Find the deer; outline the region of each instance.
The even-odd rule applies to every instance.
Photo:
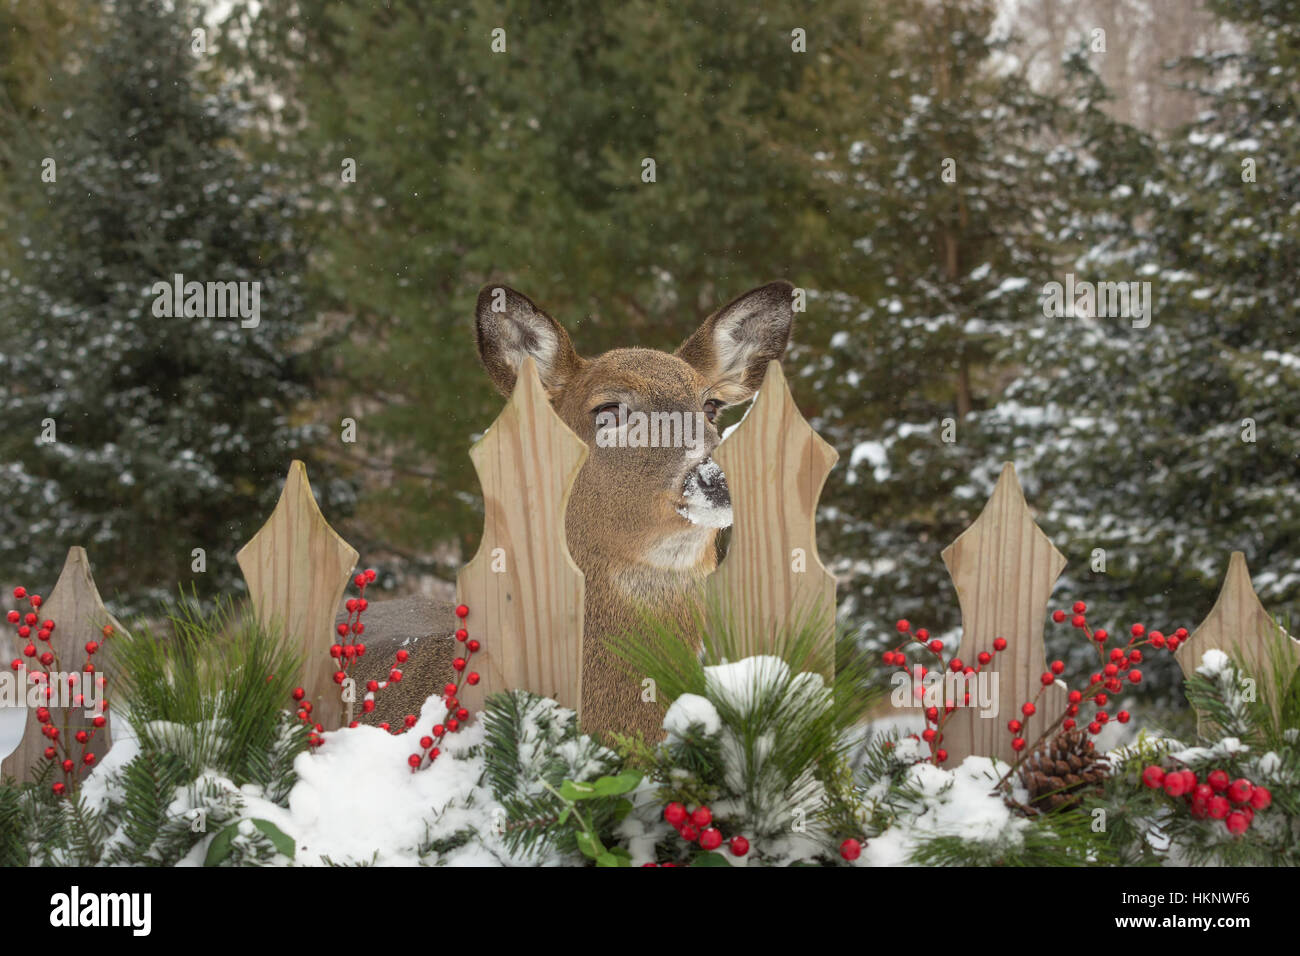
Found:
[[[582,731],[597,736],[640,733],[653,742],[661,736],[660,715],[654,704],[642,702],[641,682],[631,675],[608,644],[637,629],[646,613],[674,625],[679,638],[698,650],[698,598],[703,580],[718,566],[718,532],[731,525],[731,502],[725,476],[711,456],[721,439],[715,424],[722,409],[749,401],[760,387],[769,362],[784,356],[793,322],[793,285],[779,280],[751,290],[715,310],[673,353],[640,347],[619,348],[589,357],[579,356],[563,326],[525,295],[501,284],[484,286],[478,297],[474,322],[479,359],[496,390],[509,397],[525,360],[531,358],[554,411],[590,449],[572,487],[565,518],[568,550],[585,577],[582,707]],[[637,416],[666,415],[683,422],[681,441],[627,441]],[[406,674],[402,706],[415,696],[437,694],[446,674]]]

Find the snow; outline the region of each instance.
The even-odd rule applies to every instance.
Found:
[[[1031,823],[1009,810],[1001,795],[992,792],[1005,767],[990,758],[972,756],[950,771],[925,762],[914,765],[908,772],[907,783],[920,794],[905,810],[905,814],[895,824],[867,842],[862,855],[854,866],[899,866],[907,863],[913,851],[928,837],[951,836],[967,841],[1011,848],[1020,844],[1022,831]],[[903,753],[906,740],[899,742],[896,752],[900,759],[911,759],[920,754],[918,740],[916,752]]]
[[[1229,658],[1222,650],[1210,649],[1204,653],[1201,664],[1197,669],[1197,673],[1210,678],[1217,676],[1230,666]]]
[[[704,734],[710,736],[717,733],[721,727],[721,720],[716,709],[708,699],[702,696],[688,693],[680,696],[673,702],[666,714],[663,725],[670,737],[680,739],[685,737],[690,727],[694,725],[702,725]]]
[[[239,808],[239,817],[266,819],[296,841],[296,865],[364,863],[393,866],[412,866],[430,863],[458,866],[481,866],[526,862],[512,858],[499,837],[506,814],[486,785],[484,759],[468,752],[485,738],[482,722],[477,720],[457,734],[447,736],[442,755],[430,766],[413,773],[406,760],[417,747],[415,731],[399,736],[368,725],[327,733],[319,751],[301,753],[293,763],[298,779],[289,795],[287,809],[266,798],[256,786],[237,787],[231,780],[212,773],[200,778],[200,787],[182,788],[170,811],[175,815],[197,818],[196,809],[214,803],[214,797],[191,802],[187,795],[211,786]],[[90,806],[102,806],[116,788],[114,777],[139,751],[134,738],[117,739],[101,765],[85,779],[82,792]],[[443,853],[419,854],[420,845],[465,830],[475,833],[466,845]],[[416,727],[429,727],[446,716],[445,707],[437,697],[428,700]],[[197,845],[181,865],[202,865],[210,839]],[[556,854],[539,860],[554,866],[563,859]]]

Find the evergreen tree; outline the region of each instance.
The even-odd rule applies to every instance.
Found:
[[[69,544],[87,545],[105,594],[165,594],[191,577],[205,591],[226,585],[235,577],[234,554],[269,512],[290,457],[300,454],[306,430],[290,420],[291,407],[304,393],[304,372],[298,356],[305,322],[300,288],[304,259],[295,236],[295,201],[275,191],[272,167],[248,165],[233,143],[241,128],[232,97],[192,49],[191,28],[202,25],[197,8],[183,1],[167,7],[147,0],[116,0],[78,54],[79,68],[61,70],[41,104],[40,135],[25,139],[8,192],[9,230],[22,256],[0,268],[0,403],[7,414],[0,445],[5,507],[0,517],[0,564],[27,579],[51,581]],[[177,273],[187,282],[260,283],[260,322],[233,316],[158,315],[156,282],[171,283]],[[191,573],[195,548],[206,551],[206,574]]]
[[[1093,210],[1084,230],[1090,248],[1071,268],[1080,280],[1150,282],[1152,313],[1148,327],[1121,317],[1087,317],[1050,319],[1023,351],[1024,374],[1012,384],[998,416],[1028,455],[1028,493],[1043,510],[1043,525],[1074,562],[1067,573],[1080,591],[1116,613],[1115,623],[1137,620],[1194,627],[1210,609],[1233,549],[1245,551],[1260,597],[1283,620],[1300,608],[1300,502],[1294,493],[1300,474],[1300,269],[1300,233],[1294,222],[1300,203],[1300,74],[1300,9],[1275,0],[1223,0],[1213,8],[1238,26],[1249,43],[1239,54],[1207,54],[1182,65],[1193,68],[1191,84],[1208,104],[1195,122],[1150,152],[1099,151],[1097,173],[1109,202]],[[1104,573],[1092,562],[1104,557]]]

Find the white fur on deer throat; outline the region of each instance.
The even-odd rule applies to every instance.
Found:
[[[693,527],[668,536],[658,542],[644,555],[643,563],[658,570],[675,571],[687,571],[699,566],[706,557],[707,550],[713,546],[713,536],[706,527]]]

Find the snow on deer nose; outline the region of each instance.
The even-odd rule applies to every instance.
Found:
[[[687,474],[682,488],[684,504],[677,509],[679,514],[695,525],[718,529],[730,527],[733,521],[731,502],[725,475],[713,459],[709,456]]]

